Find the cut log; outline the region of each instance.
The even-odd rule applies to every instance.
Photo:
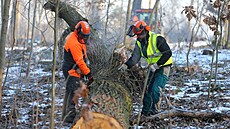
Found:
[[[87,121],[84,120],[83,117],[80,118],[75,125],[72,126],[71,129],[123,129],[123,128],[117,120],[112,117],[99,113],[92,112],[94,113],[92,113],[93,117],[93,120]]]

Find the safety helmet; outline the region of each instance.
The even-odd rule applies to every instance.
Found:
[[[148,31],[150,31],[150,27],[143,21],[140,20],[140,21],[135,22],[134,24],[130,26],[128,33],[129,36],[134,37],[132,36],[137,35],[141,34],[144,29]]]
[[[137,16],[136,15],[132,18],[132,22],[133,24],[139,20]]]
[[[89,36],[90,32],[90,25],[85,21],[80,21],[80,23],[79,21],[75,27],[75,30],[77,31],[78,35],[79,33],[86,36]]]
[[[89,26],[88,22],[84,21],[80,21],[80,23],[79,21],[75,27],[75,31],[74,31],[78,36],[78,41],[81,43],[87,43],[88,38],[90,34],[90,24]]]

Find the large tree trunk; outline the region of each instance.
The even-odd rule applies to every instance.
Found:
[[[75,26],[79,21],[85,19],[76,11],[77,10],[64,2],[60,2],[59,9],[59,17],[64,19],[66,22],[70,27],[72,31],[74,30]],[[56,4],[55,0],[50,0],[42,7],[45,9],[50,10],[54,12],[55,12],[57,4]]]
[[[109,129],[119,129],[123,128],[127,129],[129,126],[129,118],[131,114],[132,108],[132,100],[128,90],[123,86],[125,85],[111,80],[106,80],[100,79],[102,80],[96,80],[90,87],[90,96],[89,100],[91,100],[91,104],[92,120],[89,120],[90,117],[85,117],[83,116],[87,113],[83,113],[81,118],[73,125],[72,129],[88,128],[92,127],[96,128]],[[100,124],[98,125],[97,123],[101,123],[101,126]],[[108,125],[107,127],[108,123],[110,123],[109,126]]]
[[[128,128],[129,124],[129,119],[132,109],[132,100],[128,90],[127,89],[124,85],[125,84],[120,84],[110,80],[100,80],[100,82],[95,85],[94,84],[90,90],[91,96],[91,100],[92,100],[94,104],[92,107],[92,111],[102,113],[107,115],[112,116],[118,120],[123,126],[123,127]]]

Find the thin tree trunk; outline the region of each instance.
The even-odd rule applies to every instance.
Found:
[[[213,51],[212,57],[212,61],[211,68],[210,77],[208,87],[209,88],[208,91],[208,96],[207,101],[209,101],[211,88],[214,88],[216,84],[215,85],[216,81],[217,66],[218,64],[217,65],[218,57],[218,44],[219,44],[218,42],[220,41],[217,41],[221,39],[219,38],[218,40],[218,29],[216,31],[215,33],[214,31],[215,35],[215,44],[214,48],[215,47]],[[214,87],[211,87],[211,82],[212,76],[213,70],[212,72],[213,67],[214,57],[215,51],[216,53],[216,57],[217,55],[215,65],[216,65],[215,68],[215,76],[214,74],[215,80]],[[219,25],[220,19],[220,8],[218,8],[218,13],[216,25],[216,28],[218,28]]]
[[[227,24],[228,22],[227,27],[227,37],[226,42],[224,48],[227,49],[228,49],[230,36],[230,19],[228,19]]]
[[[191,38],[190,42],[189,40],[189,46],[187,54],[186,52],[186,56],[187,66],[188,72],[191,72],[189,70],[190,64],[189,60],[189,56],[192,45],[192,41],[194,37],[193,36],[194,29],[197,23],[197,20],[192,30],[192,33],[191,30],[191,22],[190,20],[188,24],[189,30],[189,35]],[[191,6],[193,6],[194,0],[191,0],[190,5]]]
[[[3,22],[4,12],[4,1],[6,0],[1,0],[1,13],[2,19],[1,19]]]
[[[2,113],[2,81],[4,72],[5,60],[5,52],[6,38],[8,26],[9,15],[9,11],[10,5],[11,0],[7,0],[3,3],[5,3],[4,6],[4,13],[2,19],[2,27],[1,32],[0,47],[0,117]]]
[[[36,14],[37,4],[37,0],[35,0],[34,15],[33,14],[34,18],[33,16],[32,30],[31,40],[30,47],[30,53],[29,57],[27,70],[26,73],[26,78],[28,79],[30,68],[32,58],[33,54],[33,48],[34,38],[34,34],[35,30],[34,30],[36,23]]]
[[[148,23],[151,28],[152,25],[152,21],[154,15],[155,17],[155,21],[154,26],[155,28],[154,29],[156,32],[157,18],[157,10],[160,0],[156,0],[156,1],[152,10],[152,12],[150,16],[149,23]],[[155,14],[156,11],[156,16]]]
[[[27,22],[28,20],[27,29],[27,40],[28,41],[24,42],[24,50],[27,46],[27,44],[29,40],[30,34],[30,16],[31,2],[30,4],[31,0],[29,0],[28,5],[28,17]],[[24,53],[23,54],[24,56]]]
[[[106,15],[105,29],[105,38],[107,38],[107,29],[109,16],[109,12],[110,4],[110,0],[108,2],[107,10]]]
[[[225,3],[225,1],[219,9],[218,12],[218,19],[220,19],[219,21],[220,23],[220,32],[221,32],[219,36],[219,39],[216,46],[216,56],[215,71],[215,82],[213,88],[214,90],[216,87],[217,76],[218,64],[218,55],[219,45],[221,44],[222,40],[222,32],[223,30],[222,21],[220,18],[221,13],[222,14],[224,7]]]
[[[190,65],[189,60],[189,56],[192,46],[193,48],[194,41],[194,37],[196,37],[201,25],[200,22],[203,10],[204,10],[204,5],[203,5],[201,10],[200,13],[199,17],[196,19],[196,22],[192,29],[191,34],[191,38],[189,44],[188,52],[186,53],[187,67],[189,73],[190,71],[189,69]],[[195,33],[194,32],[196,25],[197,27],[197,29]],[[195,1],[191,1],[191,5],[193,2]],[[189,25],[190,27],[190,23],[189,21]],[[198,23],[198,27],[197,25]]]
[[[39,8],[38,15],[38,22],[39,20],[38,27],[41,31],[42,29],[42,24],[41,26],[42,20],[42,16],[44,9],[43,11],[42,5],[44,4],[44,0],[42,0],[41,3],[40,5],[39,3],[38,10]],[[39,33],[41,33],[39,37],[39,41],[41,42],[43,37],[42,36],[42,32]]]
[[[128,22],[131,16],[131,0],[128,1],[128,6],[126,14],[125,25],[125,33],[126,33],[128,25]],[[123,39],[124,45],[126,45],[126,39],[125,41],[126,37],[125,35],[124,37],[124,41]]]
[[[56,61],[56,54],[58,43],[58,21],[59,5],[59,0],[56,0],[57,6],[56,10],[55,11],[55,15],[54,30],[54,44],[53,57],[53,61],[52,76],[52,91],[51,102],[52,100],[51,105],[51,113],[50,124],[51,122],[50,126],[50,129],[54,129],[55,125],[55,110],[54,112],[55,108],[55,77]]]
[[[38,92],[39,94],[38,86],[38,82],[36,82],[36,113],[35,124],[36,122],[35,126],[36,124],[35,129],[38,129],[38,124],[39,110],[39,96]]]
[[[13,35],[12,33],[13,39],[13,44],[11,46],[11,53],[10,57],[8,61],[7,69],[5,75],[3,86],[4,87],[8,76],[8,72],[10,64],[13,54],[13,49],[16,42],[17,36],[16,38],[16,33],[17,29],[16,24],[17,20],[16,13],[17,8],[18,0],[16,0],[13,4],[14,11],[13,14],[13,28],[12,26],[13,30],[12,28]]]
[[[228,13],[227,18],[227,23],[229,23],[225,26],[227,26],[227,37],[226,40],[227,38],[224,48],[227,49],[229,48],[229,44],[230,40],[229,42],[230,38],[230,10],[229,6],[228,6],[225,8],[229,11],[226,12]],[[230,0],[229,0],[225,3],[227,3],[227,5],[230,5]]]
[[[19,35],[19,31],[21,19],[21,15],[19,11],[21,6],[20,3],[21,2],[17,0],[16,8],[15,13],[16,11],[16,19],[18,19],[14,22],[16,22],[15,28],[16,26],[15,31],[16,29],[15,34],[18,40],[19,37],[20,39],[21,37],[20,36],[22,35]],[[16,47],[18,43],[17,44],[17,40],[15,42]]]

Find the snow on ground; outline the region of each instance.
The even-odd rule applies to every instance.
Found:
[[[30,79],[25,81],[25,73],[27,65],[26,62],[17,62],[9,68],[6,82],[3,88],[3,105],[2,118],[6,119],[5,121],[9,120],[8,117],[18,117],[18,128],[28,129],[31,128],[32,117],[35,122],[35,119],[32,114],[36,115],[36,107],[38,107],[38,128],[47,128],[49,125],[49,117],[45,114],[50,114],[50,105],[51,101],[50,97],[51,93],[51,71],[45,70],[46,68],[38,64],[32,64],[32,68],[30,74]],[[194,70],[194,74],[189,79],[183,75],[176,75],[178,80],[169,80],[166,86],[166,92],[170,97],[175,105],[182,108],[196,109],[196,105],[190,106],[192,105],[185,105],[192,99],[199,102],[201,98],[207,96],[210,71],[210,66],[212,58],[210,55],[202,55],[203,48],[210,43],[203,41],[194,43],[195,48],[192,49],[189,55],[189,61],[191,65],[198,65],[203,71],[203,73],[197,73]],[[220,89],[211,93],[215,98],[207,103],[209,109],[218,112],[230,112],[230,96],[229,98],[230,90],[230,63],[230,50],[219,50],[218,57],[218,68],[217,85]],[[56,96],[55,105],[57,114],[56,117],[56,126],[63,129],[69,127],[61,126],[61,107],[62,107],[65,84],[64,79],[62,73],[60,73],[60,77],[56,81]],[[170,46],[173,52],[174,65],[178,67],[186,67],[186,55],[188,48],[186,43],[180,43],[180,50],[177,43],[169,43]],[[186,127],[179,124],[173,126],[173,128],[197,128],[193,125]],[[18,116],[13,116],[14,110],[19,113]],[[39,53],[39,50],[44,51],[44,48],[40,48],[35,51]],[[204,104],[198,108],[205,108],[205,104]],[[10,125],[5,125],[1,124],[5,127],[10,127]],[[204,49],[211,49],[209,46]],[[200,127],[209,127],[200,125]],[[138,105],[137,108],[136,112],[138,112]],[[171,74],[177,74],[176,72]],[[184,100],[186,103],[182,103]],[[211,123],[209,126],[212,127]],[[215,99],[218,98],[218,101]],[[178,81],[178,83],[174,82]],[[203,99],[201,103],[202,105]],[[0,120],[3,121],[4,119]],[[213,84],[213,78],[212,81]]]

